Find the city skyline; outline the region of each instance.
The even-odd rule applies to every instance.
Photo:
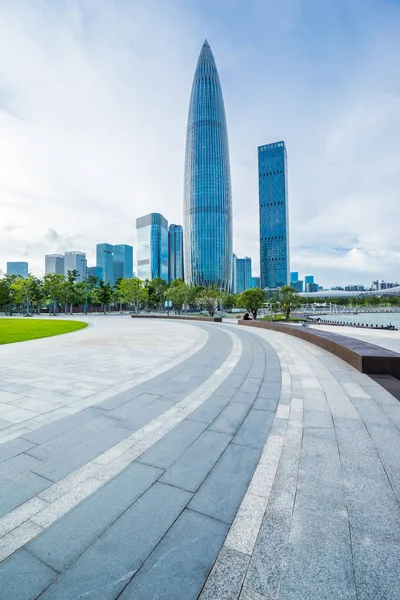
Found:
[[[265,3],[256,0],[226,9],[217,3],[185,4],[172,0],[168,8],[160,1],[145,9],[141,2],[112,6],[100,0],[95,9],[82,5],[71,8],[60,2],[35,4],[5,3],[0,7],[1,78],[0,115],[2,125],[0,191],[1,208],[0,255],[3,273],[7,260],[28,260],[33,273],[43,273],[43,255],[79,248],[87,254],[89,264],[94,264],[95,243],[110,236],[135,246],[134,226],[136,217],[154,211],[164,213],[170,222],[182,223],[183,158],[188,94],[200,43],[207,36],[218,58],[229,127],[234,213],[234,250],[240,255],[252,256],[254,273],[258,273],[257,146],[283,138],[290,154],[289,184],[291,232],[291,267],[302,272],[311,272],[327,286],[382,279],[397,279],[400,248],[397,236],[399,175],[399,106],[397,57],[400,44],[394,24],[400,19],[400,7],[395,3],[368,0],[324,6],[314,2]],[[265,37],[265,21],[275,24]],[[153,90],[163,89],[163,103]]]

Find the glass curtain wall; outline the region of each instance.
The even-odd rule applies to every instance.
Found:
[[[208,42],[205,41],[199,57],[193,83],[190,101],[187,129],[185,173],[184,204],[184,265],[186,281],[191,284],[208,286],[214,284],[225,291],[231,289],[232,234],[232,210],[229,150],[225,112],[221,86],[214,58]]]

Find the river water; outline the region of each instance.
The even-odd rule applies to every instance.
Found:
[[[361,313],[356,315],[352,314],[332,314],[320,316],[322,322],[328,321],[341,322],[347,324],[357,323],[372,326],[386,326],[391,324],[400,330],[400,313]],[[317,318],[318,315],[313,316],[313,318]]]

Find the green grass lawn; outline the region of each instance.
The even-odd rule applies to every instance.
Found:
[[[0,318],[0,344],[4,344],[52,336],[75,331],[87,327],[87,323],[77,321],[59,320],[50,320],[23,318]]]

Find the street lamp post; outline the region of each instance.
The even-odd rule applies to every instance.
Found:
[[[88,284],[87,286],[88,280],[88,274],[87,259],[85,258],[85,300],[84,311],[86,316],[88,312]]]

